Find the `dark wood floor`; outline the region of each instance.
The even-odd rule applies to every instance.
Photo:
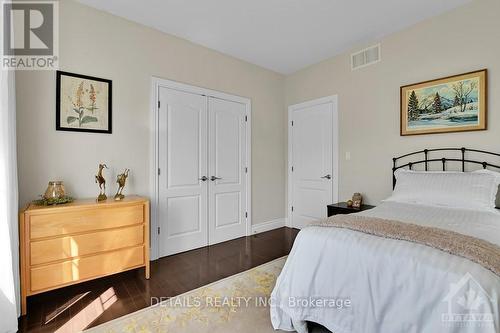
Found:
[[[151,280],[144,279],[144,269],[130,271],[29,297],[28,301],[27,314],[19,319],[19,332],[67,332],[92,327],[151,305],[151,297],[171,297],[254,267],[288,254],[299,230],[289,228],[282,228],[249,237],[245,237],[215,245],[159,259],[151,263]]]

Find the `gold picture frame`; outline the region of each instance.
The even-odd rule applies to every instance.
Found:
[[[400,88],[400,100],[401,104],[400,117],[400,136],[456,132],[487,130],[487,69],[481,70],[418,83],[404,86]]]

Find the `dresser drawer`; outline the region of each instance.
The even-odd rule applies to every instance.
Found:
[[[137,225],[135,226],[89,233],[72,236],[66,236],[47,240],[33,241],[30,246],[31,257],[31,265],[35,265],[60,260],[69,259],[74,257],[98,253],[100,252],[114,250],[137,245],[144,244],[144,225]]]
[[[139,246],[131,248],[124,249],[102,254],[70,260],[55,264],[51,264],[33,268],[31,268],[31,291],[34,292],[40,290],[46,289],[92,278],[111,274],[139,266],[144,264],[144,246]]]
[[[101,209],[92,209],[43,214],[32,215],[30,218],[30,238],[35,239],[44,237],[64,235],[88,231],[102,230],[110,228],[142,223],[144,222],[144,205],[134,205],[130,206]]]

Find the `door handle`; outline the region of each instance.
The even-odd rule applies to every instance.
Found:
[[[222,179],[222,178],[214,176],[211,176],[210,180],[213,181]]]
[[[331,180],[330,179],[332,178],[330,174],[328,174],[326,175],[320,178],[325,179]]]
[[[202,181],[206,181],[209,179],[205,176],[202,177],[198,179]]]

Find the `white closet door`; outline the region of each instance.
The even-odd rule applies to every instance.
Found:
[[[292,114],[293,126],[291,127],[292,161],[293,170],[292,174],[292,202],[293,210],[291,214],[293,227],[301,228],[314,220],[325,218],[327,213],[327,205],[333,202],[333,183],[338,182],[333,177],[333,130],[332,126],[333,114],[333,104],[329,102],[295,109]]]
[[[246,175],[245,171],[246,153],[246,124],[245,119],[246,111],[245,104],[209,97],[208,103],[209,115],[209,177],[211,178],[209,186],[209,245],[214,244],[246,235]]]
[[[165,88],[159,88],[160,107],[159,114],[159,165],[160,169],[159,182],[159,224],[161,228],[159,238],[159,256],[165,256],[208,245],[208,227],[207,192],[208,180],[204,181],[199,178],[207,175],[207,99],[203,96]]]

